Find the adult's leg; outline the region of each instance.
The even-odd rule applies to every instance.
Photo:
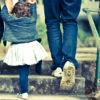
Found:
[[[29,70],[29,66],[27,65],[23,65],[25,66],[18,66],[19,76],[20,85],[21,93],[28,93],[28,80]]]
[[[62,50],[61,52],[62,48],[62,38],[60,28],[60,1],[62,0],[43,0],[44,6],[45,16],[45,20],[47,27],[47,31],[48,41],[52,57],[54,63],[52,67],[50,68],[53,70],[55,70],[57,67],[61,67],[62,59]]]
[[[61,17],[63,25],[64,33],[63,37],[63,41],[62,52],[64,56],[64,60],[66,61],[70,61],[74,63],[75,67],[78,67],[78,63],[75,59],[76,50],[77,42],[77,29],[78,31],[77,24],[77,20],[76,22],[77,17],[79,14],[81,2],[81,0],[62,0],[61,5]]]

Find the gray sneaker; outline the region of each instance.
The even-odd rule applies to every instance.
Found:
[[[73,87],[75,83],[75,68],[74,64],[68,61],[67,61],[64,66],[63,69],[63,73],[60,85],[60,89],[63,90],[71,90]]]

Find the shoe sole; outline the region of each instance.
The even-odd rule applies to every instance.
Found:
[[[71,90],[73,87],[75,83],[75,69],[74,65],[68,65],[70,66],[65,65],[63,69],[63,74],[60,85],[60,89],[63,90]]]
[[[57,76],[59,75],[55,75],[52,73],[51,75],[54,77],[59,78],[63,77],[62,76],[62,75]]]

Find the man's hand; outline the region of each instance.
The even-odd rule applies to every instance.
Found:
[[[32,4],[37,3],[37,1],[35,0],[28,0],[25,2]]]
[[[11,0],[5,0],[5,4],[8,10],[8,13],[11,13],[13,8],[13,1]]]

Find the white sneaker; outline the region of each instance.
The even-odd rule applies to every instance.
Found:
[[[62,77],[62,69],[59,67],[57,67],[56,70],[55,69],[52,73],[52,75],[58,78]]]
[[[97,99],[99,99],[100,97],[100,91],[98,91],[95,95],[94,97]]]
[[[25,100],[29,99],[28,98],[28,93],[21,93],[23,94],[17,93],[17,96],[15,97]]]
[[[75,83],[75,68],[74,64],[68,61],[67,61],[64,66],[63,69],[63,73],[60,85],[60,89],[63,90],[71,90],[73,87]]]

